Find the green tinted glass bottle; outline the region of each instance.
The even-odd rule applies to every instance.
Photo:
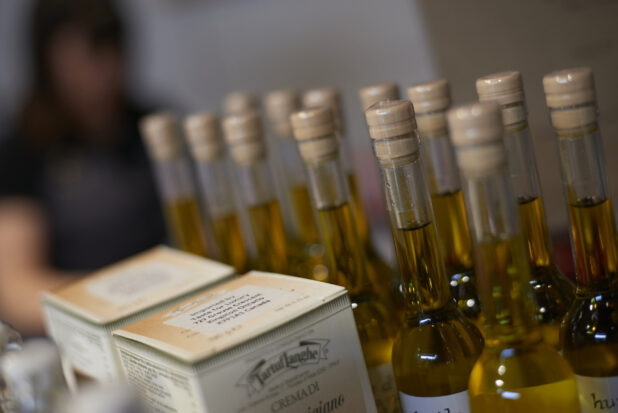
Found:
[[[389,212],[396,253],[403,284],[406,311],[405,318],[394,343],[392,360],[394,372],[404,413],[448,411],[468,412],[468,381],[470,372],[482,349],[483,341],[480,331],[460,310],[451,296],[444,262],[439,245],[430,196],[424,177],[424,171],[412,104],[408,101],[384,101],[374,105],[366,111],[366,119],[383,180],[383,186]]]
[[[448,114],[449,126],[463,180],[463,188],[475,253],[475,265],[481,304],[485,319],[485,349],[471,372],[469,388],[471,413],[510,412],[544,413],[549,411],[575,413],[579,411],[575,378],[569,365],[554,348],[544,342],[535,315],[535,300],[529,280],[529,268],[516,207],[503,139],[503,129],[500,105],[486,102],[466,105],[450,110]]]
[[[582,68],[554,72],[545,76],[543,80],[547,104],[551,113],[551,119],[558,141],[563,184],[569,210],[572,246],[576,269],[576,297],[561,326],[561,345],[564,356],[571,363],[576,375],[583,413],[618,409],[618,242],[614,214],[607,188],[601,138],[597,121],[597,111],[593,75],[590,69]]]
[[[559,327],[564,316],[573,301],[575,292],[574,285],[562,275],[554,262],[551,242],[546,220],[545,212],[535,158],[534,147],[528,125],[524,93],[521,75],[516,70],[488,75],[477,79],[476,88],[480,101],[493,101],[501,105],[504,128],[504,138],[509,168],[513,184],[513,188],[518,204],[518,210],[531,271],[530,280],[537,303],[536,316],[542,329],[544,340],[555,348],[559,348]]]

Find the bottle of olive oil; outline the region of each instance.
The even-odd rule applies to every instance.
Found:
[[[540,328],[535,317],[535,300],[529,280],[529,266],[513,194],[503,139],[503,129],[500,105],[494,102],[472,103],[448,111],[448,123],[463,181],[463,188],[475,253],[475,264],[479,293],[485,321],[485,347],[470,376],[469,389],[471,413],[510,412],[543,413],[550,412],[575,413],[579,411],[575,378],[569,365],[553,347],[543,341]]]
[[[468,398],[467,391],[469,374],[483,347],[482,335],[476,326],[462,314],[450,294],[449,283],[439,245],[430,197],[425,180],[412,104],[408,101],[399,100],[378,102],[366,111],[366,119],[383,180],[383,186],[388,206],[394,243],[403,285],[406,310],[405,318],[394,343],[392,361],[397,386],[404,413],[468,412]]]
[[[504,138],[509,168],[518,205],[519,214],[530,267],[530,280],[537,304],[536,317],[540,324],[544,339],[550,345],[559,348],[559,327],[564,316],[573,301],[575,293],[574,285],[562,275],[554,262],[552,250],[536,163],[534,148],[528,125],[524,93],[521,75],[517,70],[487,75],[476,80],[476,88],[480,101],[493,101],[501,105],[504,128]]]
[[[350,205],[348,182],[342,172],[339,160],[339,143],[336,136],[336,123],[330,108],[314,108],[295,113],[292,117],[292,123],[301,156],[305,163],[313,206],[317,210],[318,223],[321,239],[326,251],[330,282],[346,287],[349,293],[364,356],[379,412],[399,412],[399,407],[391,364],[391,351],[396,326],[395,322],[398,318],[393,308],[376,294],[368,274],[364,251],[356,228],[355,211]]]
[[[328,281],[328,271],[325,262],[325,251],[320,242],[316,221],[312,207],[304,169],[304,165],[293,137],[290,115],[300,108],[298,93],[289,89],[281,89],[269,93],[264,99],[265,107],[272,131],[276,138],[273,147],[283,172],[279,177],[284,189],[283,193],[287,199],[291,214],[292,221],[290,249],[298,250],[292,253],[296,258],[294,272],[304,277],[320,281]]]
[[[561,326],[561,344],[564,357],[571,363],[576,375],[583,413],[602,410],[613,411],[618,408],[618,242],[614,215],[607,188],[601,138],[597,121],[597,110],[593,74],[587,67],[554,72],[545,76],[543,80],[547,104],[551,113],[551,119],[558,141],[563,183],[567,199],[570,219],[572,248],[576,267],[576,297]]]
[[[417,126],[422,142],[421,149],[434,211],[439,242],[441,247],[452,296],[453,296],[462,312],[479,326],[483,324],[475,281],[472,246],[465,209],[459,174],[452,145],[449,138],[446,119],[446,110],[451,106],[450,86],[444,78],[434,81],[414,85],[408,88],[407,93],[415,109]]]
[[[168,229],[172,243],[178,248],[198,255],[207,256],[212,255],[207,246],[204,225],[201,215],[189,160],[185,154],[180,128],[177,118],[171,113],[160,112],[145,117],[140,124],[141,133],[154,166]]]
[[[237,182],[243,203],[246,208],[257,254],[255,269],[283,273],[289,273],[287,242],[280,210],[267,160],[261,118],[257,112],[249,112],[241,115],[235,115],[226,117],[223,122],[224,135],[232,158],[235,164]]]
[[[355,223],[368,265],[367,269],[369,276],[377,291],[382,297],[392,297],[392,290],[397,291],[398,287],[392,283],[397,280],[395,272],[380,256],[375,250],[372,244],[366,212],[363,206],[355,174],[348,141],[345,137],[345,124],[341,99],[339,92],[333,88],[312,89],[302,95],[302,104],[304,108],[323,107],[328,107],[332,109],[341,148],[341,153],[340,157],[351,197],[350,207],[354,210]],[[395,92],[399,91],[390,89],[391,96]]]
[[[187,117],[184,122],[184,129],[190,152],[195,162],[199,187],[203,195],[209,211],[216,243],[219,251],[218,259],[233,266],[239,274],[248,271],[248,257],[241,226],[236,209],[236,205],[226,163],[219,119],[214,114],[207,112],[200,112]]]

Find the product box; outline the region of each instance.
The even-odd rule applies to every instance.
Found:
[[[235,271],[232,267],[188,253],[161,246],[112,265],[51,292],[43,293],[44,312],[48,334],[59,346],[66,373],[71,369],[74,374],[66,374],[70,385],[74,376],[102,381],[115,380],[123,375],[113,346],[112,331],[139,320],[196,294],[233,275]]]
[[[300,278],[260,272],[252,272],[213,288],[178,305],[115,331],[113,335],[127,379],[138,387],[154,412],[211,413],[260,413],[295,412],[310,413],[377,412],[347,293],[342,287]]]

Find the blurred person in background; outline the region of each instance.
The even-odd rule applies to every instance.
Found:
[[[12,324],[25,335],[43,334],[40,292],[60,285],[74,278],[148,248],[165,240],[164,226],[153,178],[137,127],[138,119],[144,114],[128,99],[125,88],[125,64],[124,29],[120,16],[110,0],[35,0],[32,11],[31,30],[33,78],[30,91],[9,135],[0,142],[0,317]]]

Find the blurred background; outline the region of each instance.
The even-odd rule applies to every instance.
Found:
[[[618,2],[609,0],[521,0],[517,2],[481,0],[458,2],[443,0],[204,0],[124,0],[116,3],[125,26],[124,34],[128,93],[142,109],[168,108],[182,114],[201,109],[219,110],[222,96],[233,90],[249,90],[262,95],[273,89],[290,87],[299,90],[323,86],[338,86],[343,93],[349,138],[352,142],[358,177],[380,250],[389,255],[391,250],[379,180],[357,95],[357,88],[386,81],[398,82],[404,95],[406,86],[440,77],[450,79],[454,101],[461,102],[476,99],[474,80],[481,75],[511,69],[522,71],[550,227],[557,240],[554,246],[563,257],[557,261],[569,273],[570,257],[568,248],[567,217],[560,181],[556,147],[545,106],[541,81],[543,74],[555,69],[589,65],[595,73],[611,193],[617,194],[618,152],[618,76]],[[10,136],[31,90],[33,75],[30,22],[33,0],[0,0],[0,136]]]

